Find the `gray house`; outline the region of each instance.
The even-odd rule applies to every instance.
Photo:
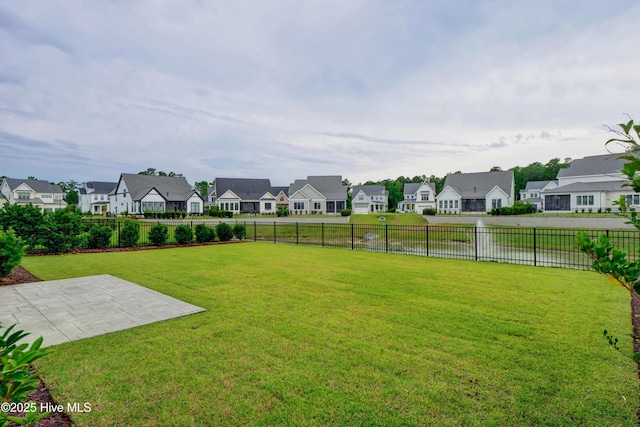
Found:
[[[147,211],[157,212],[168,211],[185,211],[189,214],[202,214],[204,202],[197,192],[193,190],[184,177],[175,177],[134,174],[128,174],[122,173],[115,189],[110,193],[109,198],[111,213],[117,215],[124,213],[142,214]]]
[[[438,213],[448,213],[457,214],[462,212],[473,213],[483,213],[488,212],[493,208],[512,206],[514,201],[514,178],[513,171],[499,171],[453,174],[447,176],[443,190],[437,196],[437,207]]]
[[[307,179],[297,180],[290,184],[288,192],[289,198],[289,211],[293,214],[324,214],[328,213],[332,214],[337,213],[346,208],[347,194],[347,187],[342,185],[342,176],[308,176]]]
[[[232,211],[237,214],[272,214],[276,213],[276,196],[272,187],[269,179],[233,178],[215,178],[215,191],[210,200],[222,210]]]

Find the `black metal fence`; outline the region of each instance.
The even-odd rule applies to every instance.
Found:
[[[594,240],[601,234],[605,234],[611,238],[615,247],[625,251],[631,259],[637,259],[640,254],[640,234],[633,230],[590,230],[547,228],[426,225],[422,226],[343,224],[325,223],[253,222],[236,220],[230,224],[240,223],[246,226],[246,240],[347,249],[355,251],[365,251],[507,263],[583,269],[591,269],[592,260],[575,247],[576,234],[581,230]],[[215,220],[202,221],[161,220],[140,222],[140,233],[139,246],[149,245],[148,234],[152,226],[158,223],[167,224],[169,233],[168,244],[175,243],[174,230],[177,225],[186,224],[194,228],[199,222],[213,227],[221,221]],[[110,246],[117,247],[122,246],[119,236],[124,222],[106,219],[96,222],[109,221],[114,230]]]

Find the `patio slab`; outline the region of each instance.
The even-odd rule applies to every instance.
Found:
[[[97,275],[77,278],[38,282],[0,287],[0,322],[4,329],[17,322],[16,330],[23,330],[31,333],[24,341],[31,342],[41,335],[44,339],[43,346],[49,346],[131,328],[138,326],[205,311],[201,308],[127,281],[110,275]]]

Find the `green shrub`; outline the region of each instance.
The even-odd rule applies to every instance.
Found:
[[[45,247],[48,252],[57,253],[64,253],[86,246],[86,237],[83,233],[85,228],[81,213],[72,206],[69,206],[64,209],[55,211],[44,216],[44,224],[46,231],[40,239],[40,244]]]
[[[137,245],[140,237],[140,226],[138,222],[132,221],[126,221],[120,233],[120,245],[126,247],[133,247]]]
[[[233,228],[233,235],[239,240],[244,240],[246,237],[246,227],[245,225],[240,223],[236,223]]]
[[[350,216],[351,214],[351,210],[349,209],[344,209],[340,211],[342,217],[343,216]]]
[[[181,224],[176,227],[174,232],[176,243],[181,244],[187,244],[192,243],[193,239],[193,231],[191,227],[185,224]]]
[[[30,347],[27,343],[18,344],[18,342],[29,334],[21,330],[12,331],[15,325],[11,325],[0,337],[0,364],[2,368],[0,376],[0,402],[24,403],[30,393],[36,390],[39,380],[36,376],[37,372],[31,369],[31,363],[51,352],[53,350],[40,348],[43,341],[42,337],[37,338]],[[0,411],[0,426],[8,425],[8,420],[20,425],[32,425],[47,416],[50,412],[40,413],[40,407],[33,400],[25,403],[27,409],[25,419],[15,417],[9,417],[4,411]]]
[[[222,222],[223,223],[219,223],[216,227],[216,233],[220,241],[230,241],[233,236],[233,230],[231,226],[229,224]]]
[[[91,227],[89,231],[88,240],[87,244],[90,249],[102,249],[108,247],[110,243],[112,232],[112,228],[108,225],[100,225],[96,224]]]
[[[289,211],[287,206],[285,205],[279,205],[277,206],[276,215],[279,217],[286,217],[289,215]]]
[[[436,209],[434,208],[424,208],[423,211],[423,215],[427,215],[432,216],[436,215]]]
[[[10,204],[6,202],[0,211],[0,229],[6,230],[12,228],[18,237],[22,239],[27,246],[27,250],[35,250],[39,244],[42,237],[46,232],[46,228],[44,222],[44,218],[41,210],[30,204],[26,205]]]
[[[168,227],[163,224],[156,224],[150,228],[148,236],[151,244],[157,246],[162,246],[166,244],[168,239]]]
[[[215,241],[216,235],[215,229],[213,227],[209,227],[201,223],[196,225],[195,230],[195,235],[196,241],[200,243],[211,242]]]
[[[520,201],[516,201],[513,206],[507,207],[493,208],[489,213],[492,215],[517,215],[535,213],[536,209],[534,205],[530,203],[524,203]]]
[[[16,234],[11,227],[5,232],[0,229],[0,277],[6,276],[12,273],[14,267],[18,266],[24,254],[24,243],[21,238],[16,235]]]

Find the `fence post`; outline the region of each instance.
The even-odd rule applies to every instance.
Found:
[[[118,231],[118,241],[117,243],[118,247],[121,247],[121,222],[116,222]]]
[[[300,223],[296,222],[296,245],[300,244],[299,243],[299,228],[298,224]]]
[[[351,223],[351,249],[353,252],[354,248],[354,225],[355,224]]]
[[[385,253],[388,253],[388,242],[389,244],[388,237],[388,224],[385,224]]]
[[[276,242],[276,233],[277,231],[276,227],[276,223],[274,220],[273,235],[273,241],[275,245]]]
[[[324,233],[325,233],[324,226],[324,222],[322,222],[321,225],[321,247],[324,247],[324,242],[325,238]]]
[[[429,254],[429,225],[426,225],[425,227],[426,231],[425,235],[426,245],[426,255],[428,258]]]
[[[258,241],[257,240],[257,230],[256,221],[254,221],[254,242]]]
[[[535,226],[533,229],[533,243],[534,261],[534,266],[537,266],[537,234]]]
[[[478,227],[476,226],[474,226],[474,234],[475,252],[475,260],[478,261]]]

